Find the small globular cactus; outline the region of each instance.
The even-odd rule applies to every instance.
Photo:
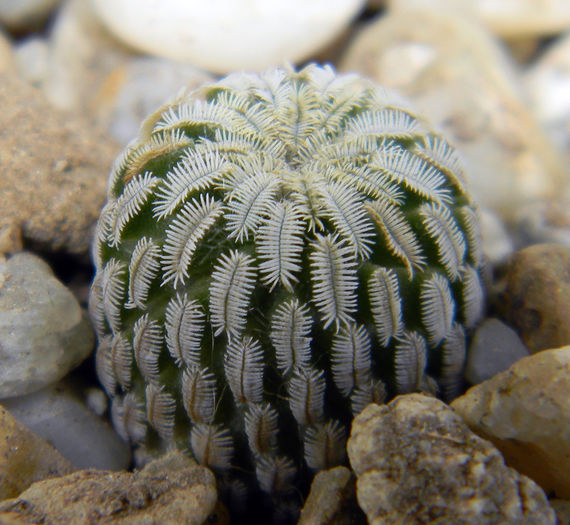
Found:
[[[468,333],[482,314],[481,247],[476,213],[465,185],[462,163],[455,149],[393,94],[356,75],[336,75],[331,68],[312,65],[298,72],[278,67],[261,74],[235,74],[181,96],[146,120],[138,137],[114,164],[109,182],[108,201],[100,216],[93,248],[96,270],[89,307],[99,340],[96,361],[98,375],[112,402],[112,419],[118,432],[150,454],[174,446],[183,447],[230,485],[256,486],[268,494],[285,495],[307,474],[342,462],[351,418],[369,404],[403,392],[426,391],[452,397],[460,381]]]

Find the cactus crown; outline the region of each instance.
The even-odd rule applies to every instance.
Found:
[[[197,460],[226,476],[235,467],[252,475],[265,493],[287,493],[300,469],[322,469],[342,461],[349,420],[367,404],[401,392],[438,389],[452,396],[464,363],[466,331],[478,321],[483,302],[480,278],[481,249],[475,212],[466,189],[459,154],[438,134],[429,129],[400,99],[356,75],[336,75],[331,68],[312,65],[298,72],[277,68],[261,74],[233,74],[216,83],[185,94],[146,120],[139,137],[115,163],[109,180],[108,200],[98,223],[94,249],[96,271],[89,307],[98,334],[97,369],[101,382],[112,399],[112,418],[120,435],[150,450],[174,444],[188,448]]]

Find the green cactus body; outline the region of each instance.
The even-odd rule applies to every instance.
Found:
[[[403,391],[438,391],[451,396],[460,379],[465,356],[466,334],[482,314],[483,296],[479,273],[481,253],[478,225],[457,152],[398,98],[357,75],[336,75],[331,68],[312,65],[298,72],[276,67],[262,74],[235,74],[179,97],[146,120],[139,137],[115,163],[109,180],[108,201],[101,214],[94,243],[95,277],[88,306],[98,334],[97,372],[112,401],[112,419],[119,434],[150,452],[174,445],[188,449],[198,461],[211,467],[223,479],[252,478],[265,493],[286,494],[301,474],[341,463],[351,418],[367,404]]]

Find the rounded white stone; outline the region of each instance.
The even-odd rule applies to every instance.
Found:
[[[274,64],[279,65],[287,61],[296,62],[308,57],[333,40],[359,11],[365,0],[236,0],[212,0],[208,2],[193,0],[93,0],[93,4],[104,24],[120,39],[141,51],[177,60],[186,61],[210,71],[222,73],[240,69],[262,69]]]

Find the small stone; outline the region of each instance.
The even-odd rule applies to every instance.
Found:
[[[223,73],[242,69],[249,70],[261,70],[272,65],[303,61],[335,39],[364,6],[364,0],[337,0],[332,3],[327,0],[313,0],[309,2],[302,0],[273,1],[219,0],[213,3],[196,0],[162,0],[159,10],[152,0],[94,0],[94,6],[102,21],[118,38],[142,52],[191,63],[210,72]]]
[[[339,65],[341,70],[361,73],[409,98],[417,109],[439,127],[464,156],[467,175],[475,198],[497,213],[507,223],[511,221],[515,212],[526,203],[555,196],[567,178],[560,154],[534,119],[521,96],[513,63],[496,41],[478,24],[455,10],[441,10],[421,6],[403,10],[389,11],[360,32],[347,49]]]
[[[101,388],[90,387],[85,390],[85,402],[89,410],[98,416],[103,416],[107,412],[108,406],[108,400],[106,395]]]
[[[570,525],[570,500],[552,499],[550,503],[556,514],[558,519],[558,525]]]
[[[17,65],[18,73],[32,85],[39,87],[45,82],[49,67],[49,50],[47,42],[45,38],[38,36],[32,36],[17,44],[14,51],[14,57]]]
[[[570,161],[570,30],[553,42],[524,73],[522,80],[522,85],[532,110],[553,140],[563,152],[567,161]]]
[[[472,433],[453,410],[439,400],[419,394],[397,396],[389,405],[370,405],[354,419],[348,446],[348,453],[352,467],[357,477],[357,498],[370,523],[375,525],[439,523],[484,525],[488,524],[511,523],[530,525],[555,525],[555,515],[541,489],[530,479],[505,466],[500,454],[491,444]]]
[[[101,104],[105,104],[106,99],[115,95],[116,89],[117,75],[109,78],[112,72],[132,56],[132,52],[124,47],[106,31],[93,10],[92,3],[81,0],[66,0],[57,13],[48,39],[49,55],[49,69],[41,89],[48,100],[55,108],[85,115],[97,115]]]
[[[96,110],[98,121],[107,126],[111,135],[121,142],[126,144],[135,137],[141,124],[146,117],[178,93],[182,87],[186,89],[191,89],[208,81],[213,81],[215,77],[198,69],[193,65],[156,57],[133,57],[111,72],[108,79],[115,78],[115,88],[108,93],[106,98],[100,97],[99,106]]]
[[[538,244],[523,249],[513,254],[505,269],[504,284],[504,291],[498,298],[496,306],[499,315],[506,323],[514,328],[532,353],[545,349],[570,344],[570,247],[557,244]]]
[[[0,501],[7,498],[11,498],[17,495],[35,482],[48,478],[67,474],[73,472],[74,466],[67,460],[48,443],[31,432],[13,418],[5,408],[0,405]]]
[[[35,83],[43,92],[49,102],[56,108],[79,114],[100,127],[109,130],[110,135],[125,144],[135,136],[143,119],[177,93],[183,87],[195,86],[215,77],[192,65],[166,59],[137,55],[117,41],[105,28],[93,10],[92,4],[83,0],[67,0],[56,15],[51,33],[45,42],[49,58],[48,68],[41,79],[35,72],[35,64],[41,64],[41,52],[37,45],[23,43],[20,73],[29,81],[35,77]]]
[[[553,492],[558,498],[570,498],[570,345],[558,349],[546,350],[520,360],[509,369],[472,388],[464,395],[453,401],[452,406],[476,433],[492,441],[503,454],[508,465],[537,481],[547,493]]]
[[[81,469],[92,468],[111,470],[126,469],[130,463],[130,447],[114,432],[110,426],[88,409],[85,403],[80,396],[80,392],[68,382],[60,382],[32,394],[2,401],[3,404],[18,421],[53,445],[58,451],[76,467]]]
[[[496,318],[488,318],[476,330],[470,345],[466,364],[465,377],[472,384],[478,384],[509,368],[514,363],[520,359],[528,356],[529,352],[515,331]]]
[[[503,222],[497,213],[485,208],[480,208],[479,213],[481,228],[482,250],[486,260],[493,265],[504,263],[508,257],[514,250],[514,245],[508,232]]]
[[[14,71],[16,67],[12,45],[10,41],[6,35],[0,30],[0,73],[10,71]]]
[[[544,36],[553,35],[570,28],[570,3],[566,0],[487,0],[473,3],[478,7],[478,13],[482,20],[497,34],[504,37],[531,36]]]
[[[514,242],[517,246],[522,247],[538,244],[552,243],[565,245],[570,247],[570,177],[566,187],[561,187],[559,194],[555,199],[547,199],[541,202],[534,202],[516,212],[511,233]],[[569,162],[570,160],[570,148],[569,150]]]
[[[92,125],[73,116],[55,111],[42,97],[38,91],[16,76],[9,74],[0,74],[0,105],[3,109],[0,115],[0,172],[2,176],[0,180],[0,253],[13,253],[22,249],[22,238],[43,248],[84,254],[88,253],[94,224],[105,201],[107,172],[119,148]]]
[[[2,0],[0,3],[0,24],[14,31],[27,31],[39,28],[48,16],[60,2],[62,0]]]
[[[50,267],[38,257],[30,253],[22,252],[0,262],[0,364],[0,399],[23,395],[36,391],[60,379],[77,366],[90,354],[94,345],[94,334],[87,315],[73,295],[54,275]]]
[[[408,9],[412,7],[424,6],[434,10],[450,9],[462,12],[482,22],[491,32],[504,38],[515,39],[553,35],[565,30],[570,26],[570,5],[567,0],[482,0],[474,2],[470,0],[386,0],[390,9]]]
[[[342,465],[326,471],[319,472],[312,481],[310,493],[301,512],[298,525],[322,525],[366,523],[366,519],[356,504],[355,495],[355,480],[350,470]]]
[[[210,523],[209,518],[216,506],[217,496],[215,478],[210,471],[191,462],[180,453],[176,453],[177,457],[168,461],[168,467],[162,468],[158,465],[150,471],[146,470],[133,473],[95,470],[83,470],[61,477],[34,484],[16,498],[0,502],[0,522],[35,523],[39,518],[44,523],[84,523],[88,522],[134,524],[179,524],[197,525]]]

